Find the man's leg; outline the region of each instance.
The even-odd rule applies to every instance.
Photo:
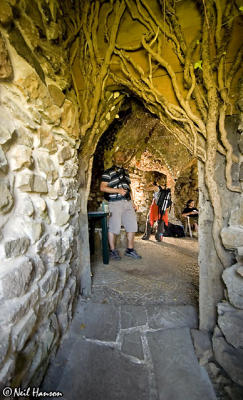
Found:
[[[133,232],[127,232],[127,246],[129,249],[133,249],[134,245],[134,241],[135,233]]]
[[[115,260],[119,260],[121,259],[120,255],[118,251],[115,247],[116,241],[116,235],[119,234],[121,226],[121,209],[120,202],[117,202],[109,204],[111,215],[109,219],[108,241],[109,242],[110,250],[110,258]]]
[[[164,233],[164,222],[161,218],[161,220],[158,220],[157,227],[157,231],[155,235],[155,237],[157,241],[161,241],[162,238]]]
[[[136,259],[141,259],[142,257],[141,256],[137,254],[136,250],[134,250],[134,242],[135,232],[137,232],[137,226],[136,215],[133,207],[131,202],[126,202],[128,203],[124,203],[124,207],[122,217],[122,223],[127,233],[127,248],[125,252],[125,255]]]
[[[108,238],[110,249],[110,250],[114,250],[115,248],[115,239],[116,235],[114,233],[110,232],[108,232]]]

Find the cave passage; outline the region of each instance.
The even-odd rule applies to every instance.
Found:
[[[102,209],[103,194],[99,188],[102,172],[111,166],[114,152],[119,149],[125,153],[127,160],[126,167],[130,176],[134,202],[135,202],[138,225],[138,231],[135,242],[135,248],[142,256],[141,260],[130,260],[123,255],[126,248],[126,234],[123,228],[117,239],[117,247],[122,257],[121,261],[110,261],[109,266],[103,266],[101,252],[101,228],[97,224],[95,231],[95,246],[96,252],[91,265],[93,280],[93,296],[99,301],[116,302],[124,304],[198,304],[198,242],[196,232],[193,232],[194,237],[164,237],[163,243],[157,243],[154,236],[155,226],[153,230],[149,241],[142,241],[141,237],[145,230],[146,222],[154,192],[148,189],[154,181],[163,181],[171,189],[172,197],[172,205],[168,210],[169,225],[182,226],[186,223],[181,214],[188,200],[193,199],[198,206],[198,185],[197,162],[183,145],[168,132],[167,128],[161,125],[156,117],[148,111],[144,107],[137,99],[130,97],[124,107],[106,132],[101,137],[94,155],[91,185],[88,206],[89,212]]]

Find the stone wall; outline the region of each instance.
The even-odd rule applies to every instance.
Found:
[[[199,236],[200,294],[199,304],[200,310],[200,328],[212,332],[213,336],[212,342],[214,354],[214,358],[232,380],[236,386],[226,388],[231,399],[237,398],[235,393],[238,389],[242,395],[242,387],[237,389],[238,385],[243,386],[243,344],[242,340],[243,322],[243,242],[243,199],[242,194],[227,190],[224,173],[225,163],[224,157],[217,155],[217,166],[215,174],[222,200],[224,220],[224,226],[221,232],[222,242],[229,255],[229,266],[224,270],[217,256],[212,240],[212,232],[213,216],[212,209],[205,186],[203,164],[199,164],[200,213],[199,224]],[[238,129],[239,119],[231,116],[227,121],[228,138],[232,144],[235,154],[242,160],[242,150],[240,145],[242,134]],[[232,168],[232,179],[235,184],[240,183],[242,186],[242,179],[240,175],[240,163],[235,163]]]
[[[0,37],[0,79],[1,83],[0,102],[0,257],[0,379],[1,385],[39,385],[50,357],[58,346],[61,336],[65,332],[72,317],[73,309],[80,284],[80,265],[77,244],[79,229],[79,198],[76,177],[78,166],[77,149],[79,145],[79,132],[76,106],[69,96],[65,95],[57,83],[49,78],[45,85],[33,67],[16,53],[4,33]]]

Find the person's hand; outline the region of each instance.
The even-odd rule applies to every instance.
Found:
[[[117,193],[123,196],[125,196],[127,192],[128,191],[122,188],[118,188],[117,191]]]

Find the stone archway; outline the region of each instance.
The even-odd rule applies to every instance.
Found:
[[[242,86],[238,80],[241,57],[237,37],[241,38],[240,11],[233,2],[208,2],[203,9],[197,9],[196,2],[188,1],[186,16],[179,2],[139,2],[139,10],[134,2],[77,2],[63,1],[61,5],[54,1],[49,2],[49,7],[43,0],[14,2],[2,0],[0,14],[1,31],[0,44],[1,68],[0,72],[1,86],[0,182],[1,198],[0,253],[3,261],[0,270],[0,290],[2,333],[1,359],[3,366],[1,377],[3,382],[16,384],[40,381],[51,354],[56,348],[72,317],[72,311],[80,288],[87,295],[90,289],[90,275],[87,222],[87,201],[91,177],[93,155],[99,139],[117,115],[131,93],[142,100],[144,104],[190,152],[199,158],[200,202],[203,212],[200,253],[201,272],[200,309],[201,327],[215,332],[214,341],[216,358],[236,383],[243,385],[242,378],[234,368],[234,359],[240,358],[242,344],[232,338],[230,332],[232,325],[236,333],[242,318],[242,202],[239,188],[242,183],[242,166],[239,155],[242,151],[241,124],[237,113],[242,112]],[[191,28],[192,21],[196,27],[202,26],[202,36]],[[224,288],[227,307],[221,302]],[[166,47],[168,59],[164,59],[162,50]],[[216,307],[218,303],[219,316],[216,324]],[[229,358],[224,358],[224,349],[228,349]],[[197,101],[202,112],[195,111]],[[225,68],[230,75],[225,81]],[[226,114],[236,114],[228,118],[225,124]],[[222,284],[221,273],[227,289]],[[156,13],[163,16],[159,20]]]

